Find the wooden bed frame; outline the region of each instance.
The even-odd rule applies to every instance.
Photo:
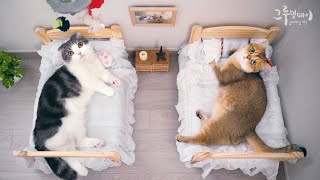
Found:
[[[243,26],[223,26],[213,27],[203,28],[202,26],[198,25],[194,25],[192,28],[191,34],[190,36],[189,43],[193,43],[193,42],[198,40],[201,38],[264,38],[269,40],[270,44],[274,39],[280,31],[280,27],[272,27],[269,29],[265,29],[257,27]]]
[[[45,28],[39,27],[35,29],[35,32],[39,37],[44,44],[47,45],[53,40],[66,39],[76,32],[80,32],[84,37],[89,38],[113,38],[111,37],[122,39],[122,34],[119,25],[114,25],[109,28],[105,28],[98,32],[94,33],[88,33],[88,26],[77,26],[71,27],[67,32],[63,32],[57,29],[53,29],[47,30]],[[71,157],[94,158],[107,158],[121,165],[121,157],[118,152],[111,151],[107,152],[95,152],[73,151],[32,151],[16,150],[12,152],[14,156],[26,158],[45,157]]]
[[[223,26],[203,28],[202,26],[198,25],[194,25],[190,34],[189,43],[193,43],[201,38],[263,38],[268,39],[270,44],[272,42],[280,31],[280,27],[272,27],[268,29],[258,28],[260,27],[240,26]],[[238,153],[218,153],[202,152],[197,154],[192,157],[192,163],[194,163],[205,160],[209,159],[218,158],[228,158],[239,159],[243,158],[264,159],[274,159],[282,161],[293,159],[304,158],[303,152],[278,153],[254,152],[246,153],[248,152]]]
[[[105,28],[98,32],[94,33],[89,33],[88,30],[88,26],[76,26],[70,27],[70,28],[67,32],[63,32],[58,29],[54,29],[46,30],[45,28],[39,27],[35,29],[35,32],[44,44],[47,45],[53,40],[57,40],[66,39],[76,32],[80,32],[84,37],[89,38],[116,38],[122,39],[122,35],[121,30],[119,25],[114,25],[110,27],[112,28]]]

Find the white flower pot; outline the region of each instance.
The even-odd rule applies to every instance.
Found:
[[[20,81],[23,77],[22,78],[16,77],[14,77],[14,83],[16,83]]]

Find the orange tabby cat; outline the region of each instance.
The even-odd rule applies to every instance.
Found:
[[[263,46],[256,44],[249,44],[233,54],[223,68],[218,64],[213,61],[211,65],[215,73],[220,84],[219,89],[219,94],[215,108],[214,106],[212,117],[208,118],[203,111],[199,110],[196,113],[198,117],[202,120],[203,126],[200,132],[194,136],[189,136],[177,135],[176,139],[180,142],[191,143],[206,145],[233,145],[246,142],[256,151],[263,152],[281,152],[302,151],[306,157],[306,149],[295,145],[289,145],[285,147],[276,149],[270,147],[263,142],[256,133],[255,129],[263,116],[266,109],[267,99],[266,90],[262,79],[259,72],[264,69],[270,67],[265,56],[265,49]]]

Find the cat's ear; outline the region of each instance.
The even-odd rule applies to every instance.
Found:
[[[62,51],[66,46],[66,43],[63,43],[58,49],[58,51]]]
[[[72,35],[70,39],[77,39],[82,37],[81,33],[80,32],[76,32],[76,33]]]
[[[81,33],[79,32],[77,32],[75,33],[76,37],[82,37]]]

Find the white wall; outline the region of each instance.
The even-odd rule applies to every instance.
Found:
[[[208,0],[177,0],[173,1],[165,0],[106,0],[101,10],[103,13],[102,19],[106,25],[116,24],[120,24],[122,28],[127,47],[131,49],[138,47],[155,47],[161,44],[170,48],[176,49],[182,45],[187,40],[190,30],[191,24],[199,23],[205,25],[254,25],[264,27],[277,24],[282,25],[282,22],[276,22],[273,18],[274,14],[274,8],[281,8],[282,3],[291,6],[296,6],[301,1],[286,3],[286,1],[278,1],[276,0],[272,3],[265,1],[258,3],[254,0],[231,1],[231,0],[222,1]],[[30,51],[38,50],[40,46],[40,42],[33,32],[34,28],[38,26],[42,26],[50,28],[56,17],[56,15],[51,9],[45,0],[27,0],[29,1],[13,0],[7,1],[1,0],[0,7],[0,25],[1,29],[0,38],[0,47],[7,50]],[[134,5],[175,5],[178,9],[176,27],[133,27],[129,15],[128,7]],[[77,16],[74,17],[68,16],[71,24],[82,24]],[[306,9],[309,8],[306,2]]]
[[[227,0],[223,1],[213,0],[177,0],[173,1],[165,0],[107,0],[102,8],[103,20],[106,25],[117,24],[121,25],[126,45],[131,50],[137,47],[155,47],[159,45],[163,45],[172,49],[177,49],[187,41],[192,24],[213,25],[250,25],[264,27],[279,25],[282,29],[280,37],[274,44],[275,51],[273,60],[279,68],[280,78],[280,84],[279,88],[286,125],[292,142],[304,146],[308,149],[309,157],[288,167],[290,179],[299,180],[315,180],[320,178],[320,145],[319,134],[320,123],[319,119],[320,115],[319,105],[320,101],[320,70],[319,46],[320,36],[320,24],[319,17],[320,0],[314,0],[305,1],[299,0],[279,0],[265,1],[249,0],[235,1]],[[15,51],[35,51],[39,49],[41,43],[32,30],[38,26],[50,27],[56,16],[44,0],[31,0],[27,1],[15,0],[1,0],[0,7],[0,49]],[[176,27],[132,27],[127,7],[134,5],[175,5],[178,9]],[[284,26],[282,21],[277,21],[273,19],[275,7],[281,9],[283,5],[287,5],[291,8],[303,11],[311,9],[314,15],[314,19],[308,26]],[[69,18],[72,24],[79,24],[82,22],[76,17]]]
[[[276,51],[275,61],[279,68],[280,78],[280,85],[279,85],[281,101],[283,109],[283,113],[291,142],[305,146],[308,151],[308,157],[295,164],[288,163],[289,180],[320,180],[320,111],[319,107],[320,101],[320,60],[319,56],[320,44],[320,22],[319,17],[320,1],[313,0],[306,3],[295,3],[299,9],[305,8],[314,9],[318,16],[307,27],[291,27],[287,28],[275,47]]]

